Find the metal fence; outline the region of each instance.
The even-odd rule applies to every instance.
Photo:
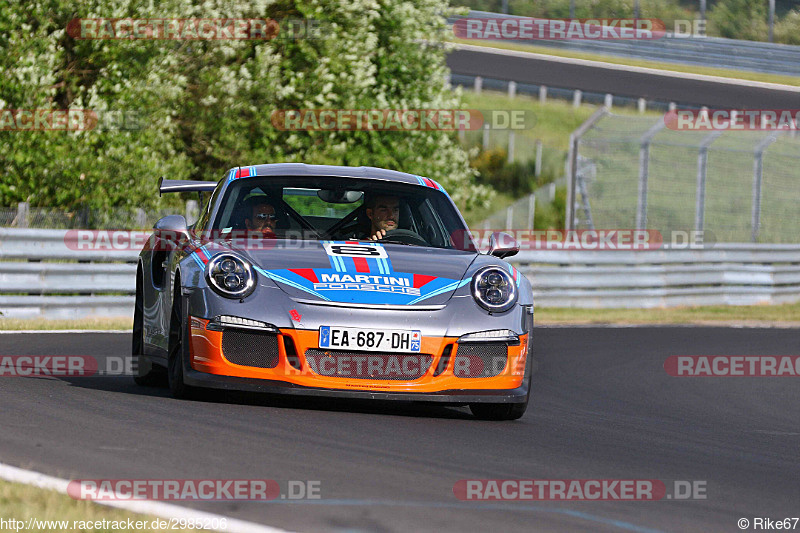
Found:
[[[800,210],[800,138],[795,131],[677,131],[666,128],[664,119],[613,115],[606,110],[600,110],[573,134],[567,164],[568,185],[567,228],[623,228],[652,229],[664,232],[694,230],[710,232],[719,242],[799,243],[800,239],[796,226]]]
[[[710,37],[676,37],[668,31],[665,37],[657,40],[548,40],[523,41],[528,44],[637,59],[712,67],[723,67],[783,75],[800,75],[800,46]],[[520,18],[509,15],[472,10],[468,16],[478,18]],[[451,24],[460,17],[453,17],[448,20]]]
[[[646,308],[679,305],[769,304],[800,301],[800,245],[728,244],[700,250],[595,251],[541,250],[524,251],[510,259],[533,282],[536,305],[544,307],[631,307]],[[137,250],[77,250],[68,245],[67,230],[0,229],[0,318],[39,318],[132,317],[134,299],[136,262],[138,254]]]

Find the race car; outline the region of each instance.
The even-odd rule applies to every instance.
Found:
[[[132,348],[138,385],[148,385],[166,374],[173,397],[193,397],[210,388],[294,395],[432,402],[468,406],[478,419],[513,420],[523,416],[531,393],[533,297],[530,281],[503,258],[518,253],[519,245],[507,234],[493,233],[488,240],[488,251],[482,254],[461,215],[442,185],[428,178],[385,169],[287,163],[234,167],[217,183],[206,181],[159,180],[159,193],[184,192],[211,193],[196,223],[188,227],[184,216],[170,215],[158,221],[138,260]]]

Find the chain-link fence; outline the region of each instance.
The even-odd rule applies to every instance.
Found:
[[[183,208],[168,208],[153,210],[146,210],[138,208],[121,208],[101,209],[79,208],[71,210],[64,210],[36,207],[31,207],[26,203],[21,203],[13,207],[0,207],[0,227],[17,228],[46,229],[145,229],[152,228],[155,222],[164,216],[171,214],[183,214],[190,225],[198,218],[198,202],[194,200],[188,200]]]
[[[719,242],[798,243],[800,238],[795,226],[800,216],[800,138],[794,130],[754,131],[735,130],[713,131],[679,131],[666,128],[664,120],[644,117],[620,116],[606,112],[597,114],[574,134],[568,166],[568,181],[571,187],[572,210],[568,204],[567,225],[574,228],[645,228],[663,231],[709,230]]]

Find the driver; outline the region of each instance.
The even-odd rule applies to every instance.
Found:
[[[371,227],[368,233],[368,240],[379,240],[386,236],[386,232],[398,229],[400,210],[400,205],[398,197],[385,195],[371,196],[367,199],[365,213],[371,223]]]
[[[251,203],[251,208],[249,216],[245,220],[245,224],[248,231],[260,232],[263,238],[276,238],[275,230],[277,225],[278,218],[275,212],[275,209],[266,199],[260,198],[256,198]]]

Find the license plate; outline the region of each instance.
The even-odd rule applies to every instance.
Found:
[[[417,330],[372,329],[328,326],[321,326],[319,334],[319,348],[339,348],[363,351],[400,352],[416,353],[420,352],[421,344],[421,333]]]

